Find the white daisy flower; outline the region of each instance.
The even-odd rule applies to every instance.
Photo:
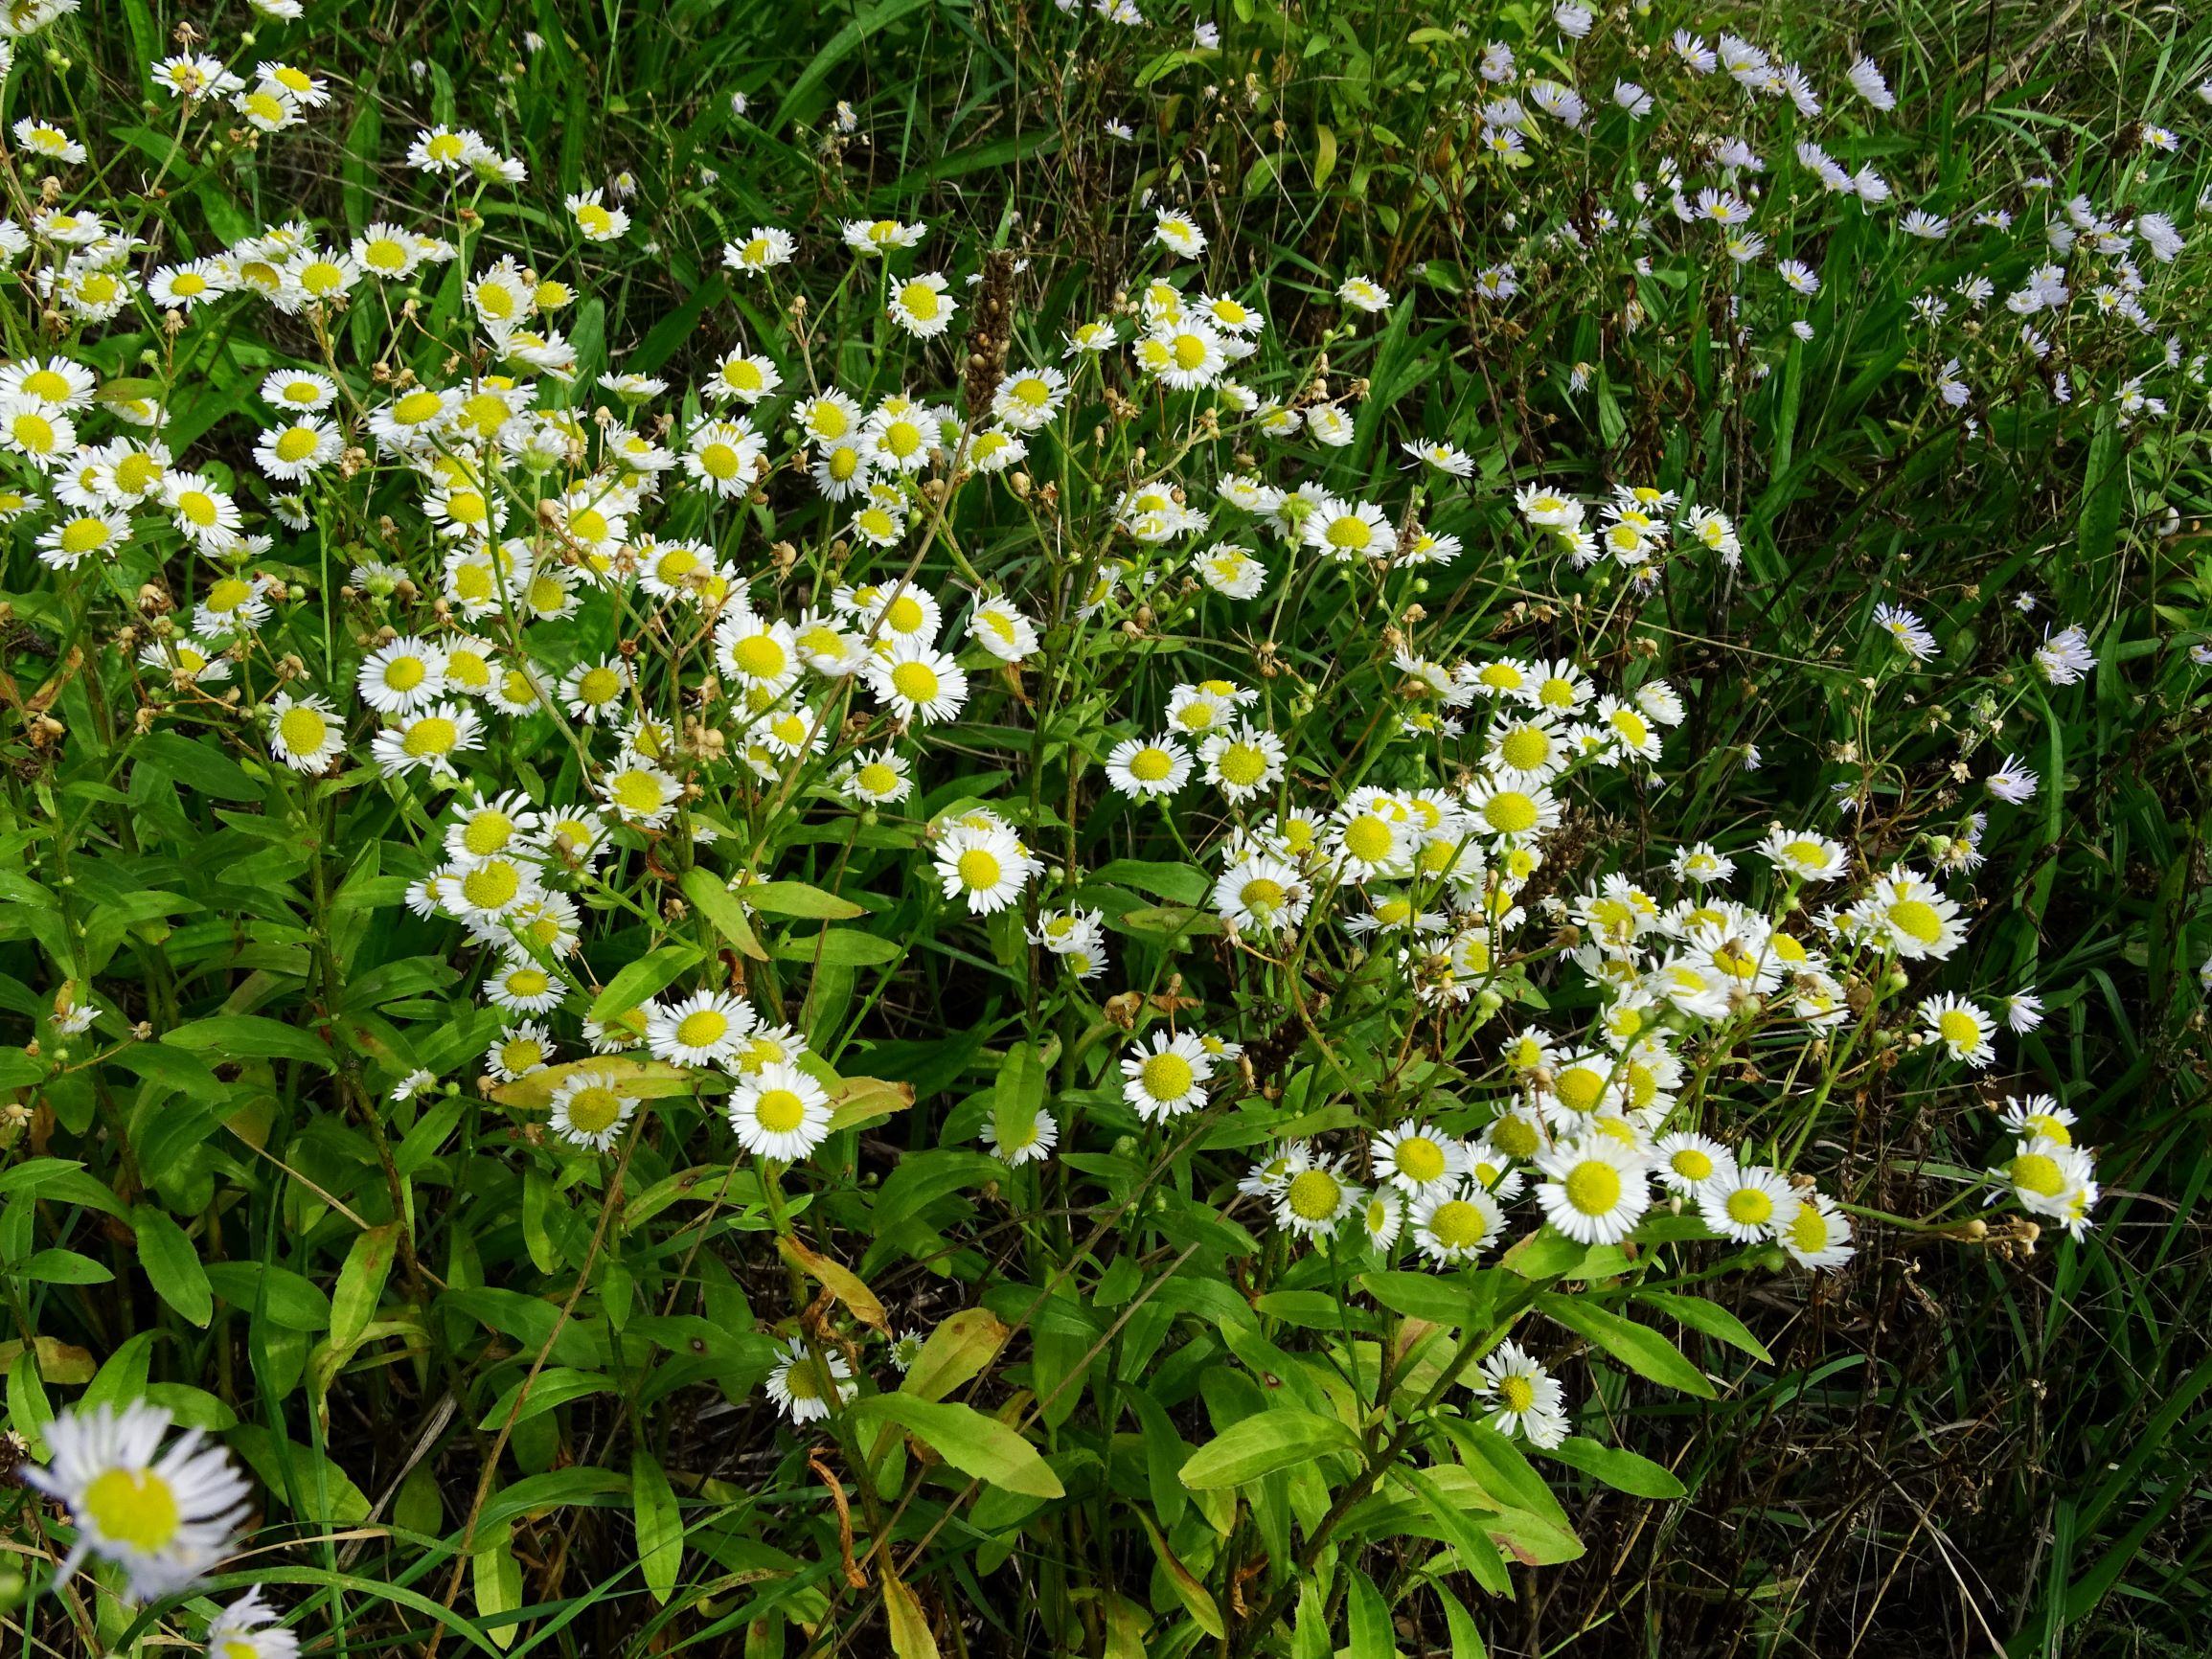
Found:
[[[832,1113],[825,1090],[811,1076],[791,1064],[770,1064],[741,1079],[728,1103],[728,1117],[741,1145],[750,1153],[792,1164],[810,1154],[828,1135]]]
[[[745,999],[730,992],[703,989],[672,1004],[655,1003],[648,1010],[646,1040],[652,1057],[675,1065],[696,1067],[726,1065],[734,1057],[742,1039],[760,1023],[756,1012]]]
[[[618,1092],[612,1074],[586,1070],[563,1078],[551,1098],[549,1127],[563,1140],[595,1151],[605,1152],[636,1111],[636,1101]]]
[[[1147,1122],[1159,1121],[1191,1111],[1205,1103],[1205,1086],[1211,1075],[1213,1060],[1200,1038],[1190,1033],[1174,1034],[1158,1030],[1150,1040],[1150,1046],[1140,1040],[1120,1062],[1125,1080],[1123,1097]]]
[[[64,1408],[43,1430],[52,1457],[47,1465],[19,1465],[21,1479],[62,1504],[78,1529],[78,1539],[57,1576],[56,1587],[73,1574],[88,1553],[122,1566],[133,1601],[171,1595],[209,1570],[229,1547],[236,1528],[248,1512],[249,1489],[223,1447],[207,1443],[199,1430],[189,1430],[164,1452],[161,1443],[173,1422],[169,1411],[135,1401],[120,1409],[104,1404],[90,1412]]]

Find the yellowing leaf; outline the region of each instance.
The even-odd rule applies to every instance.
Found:
[[[878,1298],[855,1273],[790,1237],[778,1238],[778,1248],[787,1261],[821,1284],[857,1318],[889,1335],[888,1318]]]
[[[529,1110],[546,1110],[559,1082],[579,1073],[591,1072],[606,1078],[618,1095],[640,1100],[678,1097],[727,1085],[726,1080],[656,1060],[640,1060],[618,1056],[590,1057],[552,1066],[490,1090],[490,1098],[500,1103]]]

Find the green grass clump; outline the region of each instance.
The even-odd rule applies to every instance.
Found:
[[[5,15],[0,301],[0,1280],[9,1289],[6,1619],[31,1651],[879,1654],[2167,1653],[2201,1647],[2206,1457],[2207,902],[2206,167],[2212,37],[2145,9],[1486,8],[868,5],[160,5],[21,3]]]

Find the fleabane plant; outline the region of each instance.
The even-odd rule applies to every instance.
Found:
[[[1767,1358],[1716,1287],[1848,1273],[1868,1224],[2018,1257],[2092,1227],[2100,1188],[2072,1110],[2028,1082],[1985,1090],[1978,1169],[1901,1171],[1856,1154],[1835,1125],[1893,1072],[1930,1091],[2011,1077],[2041,1002],[1969,950],[1984,844],[2051,784],[1996,735],[2097,668],[2096,619],[2040,622],[2001,666],[1960,664],[1904,594],[1877,596],[1821,670],[1856,697],[1863,739],[1780,817],[1756,746],[1704,747],[1695,674],[1669,670],[1671,599],[1780,557],[1730,486],[1683,451],[1616,473],[1620,386],[1636,351],[1703,320],[1714,420],[1852,316],[1836,293],[1871,258],[1920,270],[1900,424],[1947,432],[1970,466],[1991,422],[2092,400],[2121,430],[2174,418],[2202,378],[2161,290],[2189,251],[2147,139],[2103,199],[2033,176],[1988,199],[1905,201],[1875,166],[1893,95],[1870,58],[1820,79],[1748,41],[1560,7],[1524,39],[1448,41],[1480,89],[1457,113],[1489,230],[1467,282],[1323,261],[1249,280],[1233,224],[1164,185],[1118,206],[1110,260],[1078,272],[1011,221],[994,237],[869,208],[717,229],[719,294],[688,331],[609,327],[621,269],[674,231],[625,180],[545,195],[538,163],[455,121],[387,135],[374,218],[189,228],[172,208],[230,127],[265,159],[334,97],[303,29],[290,57],[191,39],[146,70],[175,125],[155,185],[14,70],[0,410],[12,612],[18,765],[7,833],[14,1151],[49,1200],[7,1250],[121,1227],[161,1303],[223,1348],[207,1374],[116,1327],[85,1400],[55,1412],[33,1358],[10,1373],[9,1410],[49,1510],[17,1511],[33,1555],[105,1563],[61,1619],[164,1596],[146,1616],[266,1659],[398,1583],[510,1639],[532,1620],[516,1518],[571,1506],[628,1506],[639,1582],[671,1620],[743,1622],[768,1651],[935,1650],[964,1586],[1037,1548],[1062,1611],[1114,1652],[1330,1652],[1396,1595],[1433,1595],[1456,1641],[1468,1593],[1582,1551],[1557,1489],[1591,1478],[1657,1500],[1683,1489],[1621,1408],[1633,1389],[1711,1396],[1702,1341]],[[1570,294],[1618,329],[1560,375],[1603,440],[1538,455],[1411,397],[1411,318],[1441,292],[1488,331]],[[391,1504],[384,1578],[216,1604],[186,1599],[261,1520],[275,1547],[364,1519]],[[1932,701],[1972,707],[1951,775],[1933,786],[1901,754]],[[451,1402],[404,1463],[348,1449],[343,1423]],[[680,1412],[734,1423],[720,1452],[664,1429]]]

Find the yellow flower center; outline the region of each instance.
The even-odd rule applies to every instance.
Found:
[[[1142,1087],[1156,1101],[1178,1101],[1190,1092],[1195,1082],[1195,1076],[1189,1061],[1173,1052],[1154,1055],[1144,1063],[1141,1073]]]
[[[891,676],[892,689],[903,699],[918,706],[932,702],[939,696],[940,677],[929,665],[917,661],[909,661],[895,668]]]
[[[2018,1155],[2011,1163],[2011,1177],[2015,1187],[2047,1197],[2061,1193],[2065,1184],[2064,1172],[2056,1160],[2043,1153],[2030,1152]]]
[[[756,1121],[764,1129],[775,1134],[788,1134],[800,1128],[805,1122],[805,1103],[798,1092],[786,1088],[777,1088],[762,1092],[753,1108]]]
[[[1482,816],[1494,831],[1506,834],[1525,833],[1538,823],[1539,811],[1536,801],[1525,793],[1508,790],[1495,793],[1482,806]]]
[[[960,880],[969,891],[985,891],[996,886],[1002,875],[1002,867],[999,859],[985,849],[969,849],[960,856],[957,866]]]
[[[434,715],[418,721],[409,729],[402,744],[403,751],[414,758],[450,753],[459,740],[459,729],[454,720]]]
[[[73,520],[64,528],[59,540],[61,551],[72,556],[80,556],[105,546],[109,538],[109,529],[103,519],[93,516],[84,516]]]
[[[1244,908],[1256,914],[1266,914],[1283,906],[1288,897],[1285,889],[1280,883],[1270,878],[1262,876],[1249,879],[1241,890],[1240,898]]]
[[[402,655],[393,659],[385,665],[382,677],[387,688],[401,693],[411,692],[422,684],[427,675],[427,667],[421,658],[413,655]]]
[[[1252,787],[1260,783],[1267,770],[1267,760],[1264,751],[1256,745],[1245,743],[1233,743],[1222,752],[1217,763],[1220,775],[1229,784],[1238,787]]]
[[[1477,1205],[1463,1199],[1453,1199],[1438,1206],[1430,1216],[1428,1228],[1432,1237],[1448,1250],[1467,1250],[1478,1246],[1487,1229],[1487,1217]]]
[[[1760,1188],[1745,1187],[1731,1193],[1726,1201],[1726,1212],[1731,1220],[1743,1225],[1763,1225],[1771,1219],[1774,1208],[1770,1195]]]
[[[545,1052],[543,1044],[535,1038],[521,1037],[511,1039],[502,1044],[499,1052],[502,1068],[517,1076],[525,1075],[543,1063]]]
[[[470,905],[483,910],[496,910],[504,907],[517,897],[520,887],[520,872],[510,862],[499,860],[482,865],[465,875],[461,884],[464,897]]]
[[[1490,1138],[1495,1148],[1512,1158],[1526,1159],[1534,1155],[1540,1144],[1536,1127],[1526,1119],[1516,1115],[1500,1119],[1492,1128]]]
[[[688,1014],[677,1026],[676,1036],[679,1043],[692,1048],[708,1048],[720,1041],[728,1032],[729,1024],[727,1017],[715,1010],[700,1010]]]
[[[551,988],[550,976],[535,966],[523,966],[511,971],[506,980],[506,987],[510,993],[520,998],[534,999],[544,995]]]
[[[1528,1412],[1535,1403],[1535,1390],[1532,1378],[1515,1373],[1501,1377],[1496,1386],[1497,1397],[1504,1409],[1517,1415]]]
[[[925,282],[918,280],[906,284],[900,291],[899,303],[912,318],[924,322],[933,321],[941,314],[942,303],[936,289]]]
[[[1714,1161],[1708,1153],[1695,1147],[1686,1147],[1676,1151],[1669,1160],[1670,1168],[1676,1175],[1693,1182],[1701,1182],[1710,1178],[1715,1169]]]
[[[205,603],[209,610],[219,615],[226,615],[240,608],[250,600],[252,593],[251,585],[240,578],[226,578],[211,585]]]
[[[613,701],[621,693],[622,681],[618,671],[603,665],[587,670],[578,681],[578,699],[590,706],[599,707]]]
[[[566,1111],[571,1127],[582,1133],[594,1136],[602,1134],[615,1125],[621,1115],[621,1099],[612,1089],[602,1085],[590,1085],[579,1090],[568,1099]]]
[[[289,753],[302,756],[317,754],[323,747],[328,738],[328,723],[322,715],[312,708],[294,706],[285,711],[278,722],[279,736]]]
[[[1889,920],[1900,932],[1924,944],[1933,944],[1941,940],[1943,932],[1942,919],[1932,905],[1919,899],[1904,899],[1891,904],[1887,912]]]
[[[1577,1066],[1562,1072],[1556,1080],[1555,1092],[1567,1108],[1578,1113],[1587,1114],[1595,1110],[1600,1101],[1606,1079],[1595,1069],[1587,1066]]]
[[[1415,1181],[1425,1184],[1439,1179],[1447,1170],[1447,1160],[1443,1149],[1430,1138],[1424,1136],[1409,1136],[1398,1141],[1393,1150],[1393,1161],[1398,1171]]]
[[[400,398],[394,406],[394,418],[403,425],[418,425],[434,418],[443,409],[443,398],[436,393],[425,390],[420,390]]]
[[[171,1545],[182,1520],[177,1495],[168,1480],[152,1469],[110,1468],[96,1476],[85,1488],[81,1504],[85,1514],[102,1535],[148,1555],[158,1554]]]
[[[873,796],[886,795],[896,789],[899,780],[897,771],[879,761],[863,765],[856,774],[856,781],[863,792]]]
[[[1307,1170],[1293,1178],[1287,1189],[1287,1204],[1291,1213],[1303,1220],[1313,1222],[1327,1221],[1335,1216],[1341,1201],[1342,1188],[1335,1176],[1324,1170]]]
[[[1971,1048],[1978,1046],[1982,1035],[1979,1024],[1970,1013],[1957,1011],[1946,1011],[1938,1019],[1938,1028],[1944,1040],[1954,1047]]]
[[[1395,844],[1395,835],[1390,826],[1375,815],[1364,815],[1352,821],[1344,831],[1344,844],[1347,852],[1355,858],[1364,863],[1379,864],[1389,858]]]
[[[1619,1171],[1603,1160],[1589,1159],[1577,1164],[1565,1178],[1562,1189],[1570,1207],[1584,1216],[1598,1216],[1608,1215],[1618,1206],[1624,1193]]]
[[[1829,1242],[1827,1219],[1814,1204],[1808,1203],[1801,1206],[1790,1224],[1789,1231],[1790,1241],[1799,1251],[1810,1254],[1825,1249]]]
[[[513,819],[498,810],[488,808],[473,814],[465,828],[462,839],[465,847],[473,855],[485,857],[502,850],[513,836],[515,827]]]
[[[1540,728],[1522,726],[1510,731],[1499,744],[1499,754],[1506,765],[1516,770],[1527,771],[1539,767],[1548,760],[1551,750],[1550,739]]]
[[[1142,782],[1156,783],[1168,777],[1173,769],[1173,757],[1165,750],[1155,746],[1148,746],[1139,751],[1129,763],[1129,769],[1132,777]]]

